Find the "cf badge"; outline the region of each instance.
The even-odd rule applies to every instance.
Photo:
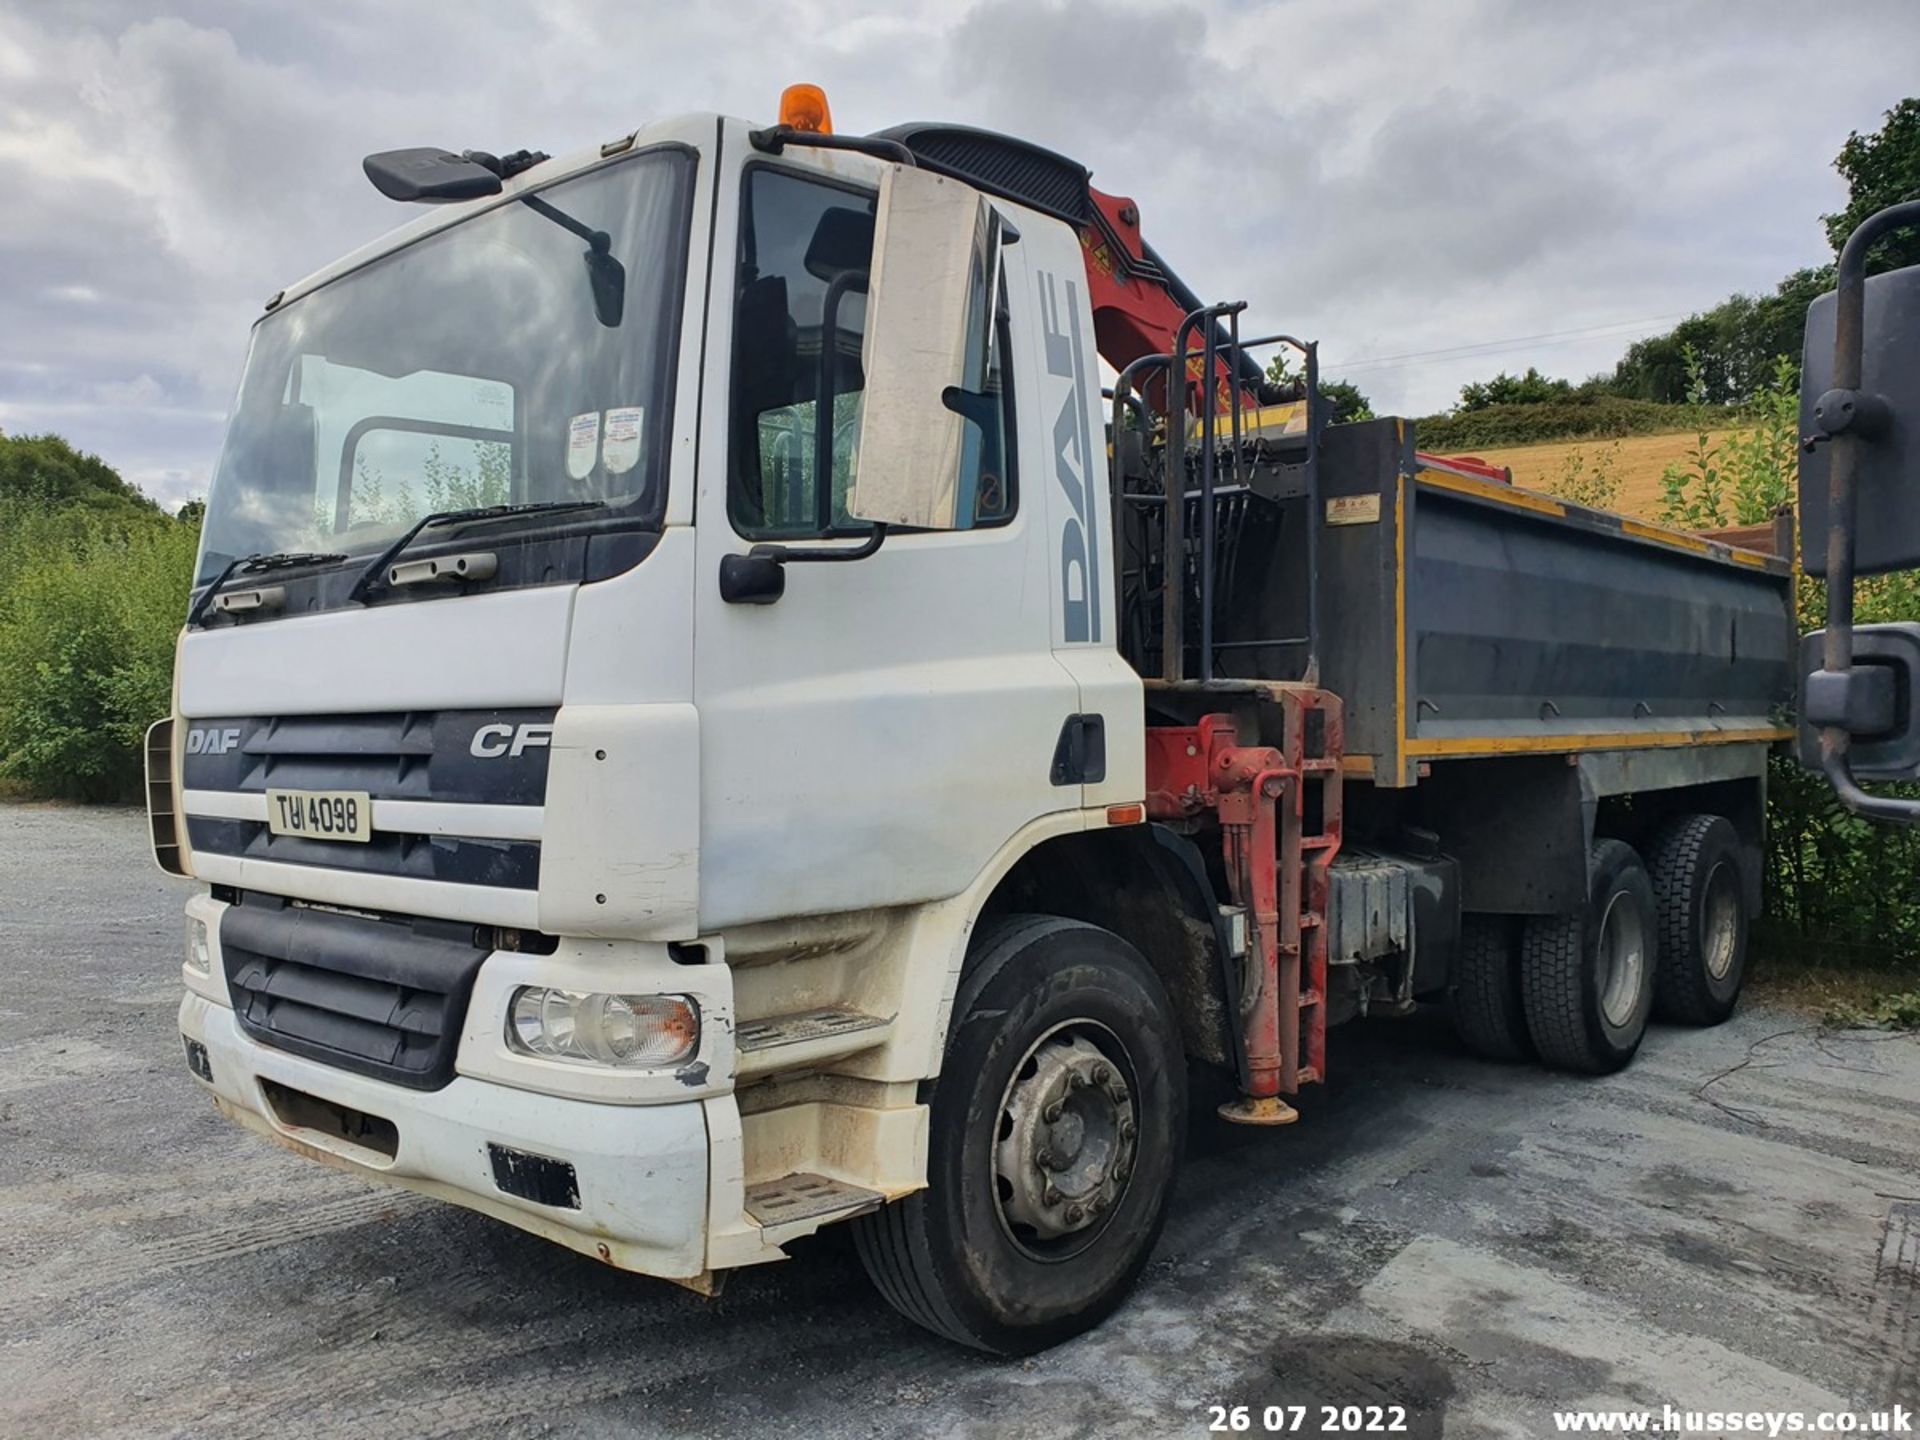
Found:
[[[470,744],[470,754],[476,758],[489,759],[504,756],[518,757],[528,748],[549,746],[553,727],[547,723],[524,723],[517,726],[504,723],[493,723],[477,728]]]

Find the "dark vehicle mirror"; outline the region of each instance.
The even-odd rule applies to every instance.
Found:
[[[807,272],[828,283],[843,275],[868,270],[874,243],[874,216],[863,211],[841,206],[824,211],[810,239],[804,262]]]
[[[1865,818],[1920,824],[1920,799],[1866,792],[1860,778],[1920,776],[1920,755],[1914,754],[1913,677],[1920,672],[1920,630],[1911,625],[1856,627],[1853,618],[1857,574],[1920,567],[1920,353],[1920,266],[1867,279],[1865,266],[1874,243],[1892,231],[1920,227],[1920,199],[1879,210],[1856,226],[1837,257],[1835,292],[1810,306],[1802,403],[1801,511],[1806,571],[1826,578],[1826,626],[1802,667],[1802,723],[1818,730],[1818,746],[1802,744],[1802,758],[1825,774],[1843,805]],[[1862,645],[1873,646],[1882,659],[1868,664]]]
[[[1835,724],[1850,734],[1848,757],[1856,780],[1907,781],[1920,779],[1920,622],[1855,626],[1852,633],[1852,668],[1847,685],[1833,686],[1820,666],[1826,632],[1815,631],[1802,638],[1799,752],[1802,763],[1815,771],[1821,769],[1820,725]]]
[[[1834,375],[1837,293],[1820,296],[1808,310],[1800,408],[1800,432],[1805,442],[1799,473],[1803,564],[1809,575],[1826,575],[1830,481],[1836,436],[1856,435],[1854,565],[1857,574],[1872,574],[1920,566],[1920,265],[1866,278],[1861,331],[1861,372],[1856,384],[1846,385]]]
[[[436,147],[418,147],[371,154],[363,158],[363,171],[381,193],[391,199],[404,202],[446,203],[470,200],[500,193],[503,181],[499,173],[478,162]]]
[[[623,322],[626,274],[623,264],[605,248],[607,238],[602,235],[596,243],[590,243],[583,256],[587,268],[590,289],[597,320],[604,328],[616,328]]]

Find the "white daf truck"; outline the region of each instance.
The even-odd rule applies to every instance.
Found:
[[[1328,427],[1314,397],[1263,388],[1234,306],[1199,306],[1141,239],[1132,203],[1091,189],[1084,168],[1014,139],[944,126],[839,137],[801,94],[775,128],[705,115],[651,125],[569,158],[405,150],[367,159],[376,186],[425,210],[408,225],[273,297],[257,325],[210,500],[171,716],[149,736],[150,819],[159,863],[208,887],[189,901],[181,1027],[189,1066],[225,1116],[307,1156],[477,1210],[619,1267],[700,1287],[845,1219],[881,1292],[911,1318],[968,1345],[1027,1352],[1088,1327],[1118,1304],[1150,1255],[1181,1159],[1189,1062],[1232,1075],[1231,1121],[1287,1123],[1291,1097],[1326,1074],[1329,1025],[1440,998],[1476,1051],[1596,1072],[1628,1063],[1652,1013],[1708,1024],[1734,1007],[1758,885],[1766,752],[1787,730],[1794,644],[1788,560],[1518,492],[1481,466],[1422,455],[1404,421]]]

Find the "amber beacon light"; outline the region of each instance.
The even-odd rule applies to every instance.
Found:
[[[781,96],[779,111],[779,123],[795,130],[823,134],[833,134],[829,105],[823,90],[818,86],[810,84],[794,84],[785,88]]]

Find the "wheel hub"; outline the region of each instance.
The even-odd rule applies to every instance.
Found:
[[[1043,1038],[1019,1068],[1005,1098],[994,1156],[995,1187],[1003,1218],[1014,1231],[1042,1241],[1057,1240],[1096,1225],[1116,1204],[1133,1166],[1139,1122],[1133,1098],[1118,1069],[1092,1041],[1081,1035],[1055,1035]]]
[[[1714,867],[1706,882],[1705,929],[1703,944],[1705,967],[1713,980],[1724,981],[1732,969],[1738,946],[1741,901],[1738,880],[1730,866],[1722,862]]]
[[[1600,1006],[1606,1022],[1617,1028],[1629,1024],[1639,1003],[1643,975],[1647,961],[1644,928],[1639,910],[1619,893],[1610,898],[1602,918],[1597,948],[1600,967]]]

